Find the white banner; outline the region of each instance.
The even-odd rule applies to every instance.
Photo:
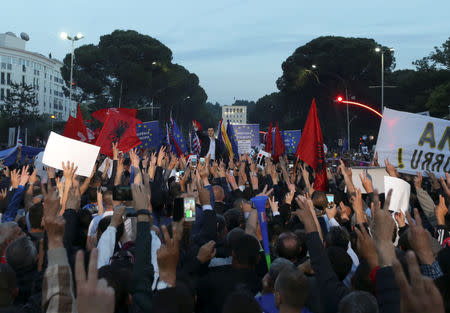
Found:
[[[78,168],[75,174],[82,176],[89,177],[91,174],[99,153],[100,147],[65,137],[51,131],[43,156],[42,163],[56,169],[62,170],[62,162],[66,163],[68,161],[74,163]]]
[[[450,121],[417,114],[398,111],[386,108],[383,114],[383,118],[380,128],[376,148],[380,164],[383,165],[384,159],[388,159],[396,167],[399,172],[410,174],[414,174],[428,170],[432,172],[439,177],[450,171]]]

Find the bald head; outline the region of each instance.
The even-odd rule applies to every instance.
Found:
[[[225,194],[223,188],[221,186],[215,185],[214,184],[213,189],[214,197],[216,202],[223,202],[225,198]]]

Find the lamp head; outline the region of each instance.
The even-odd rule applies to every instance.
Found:
[[[61,32],[60,34],[60,38],[64,40],[67,39],[68,39],[68,34],[65,32]]]

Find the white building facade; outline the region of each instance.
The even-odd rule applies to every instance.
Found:
[[[245,106],[223,106],[222,109],[222,118],[225,123],[229,120],[231,124],[247,124],[247,107]]]
[[[67,120],[71,112],[76,111],[76,101],[70,103],[68,98],[64,97],[63,88],[64,82],[61,75],[61,68],[63,64],[61,61],[46,57],[38,53],[26,51],[26,42],[29,36],[23,33],[19,39],[15,34],[9,32],[4,34],[0,34],[0,106],[4,103],[11,89],[11,83],[23,83],[33,86],[36,94],[38,104],[37,108],[38,114],[45,114],[54,115],[57,120]]]

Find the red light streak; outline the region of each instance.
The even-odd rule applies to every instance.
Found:
[[[381,113],[369,106],[361,103],[351,101],[343,100],[339,102],[355,105],[361,107],[370,111],[377,115],[381,118],[383,118],[383,115]]]

